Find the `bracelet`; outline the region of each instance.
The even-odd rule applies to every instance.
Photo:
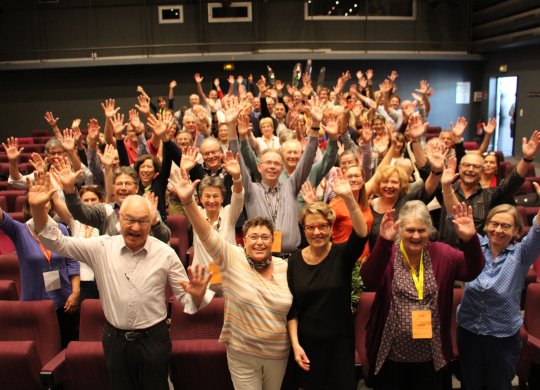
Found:
[[[193,199],[190,200],[190,201],[184,204],[183,202],[182,205],[184,207],[192,203],[193,203]]]
[[[534,158],[535,157],[531,158],[522,157],[522,160],[527,163],[532,163],[534,162]]]
[[[242,181],[242,177],[241,177],[237,180],[236,181],[233,177],[233,183],[237,183]]]
[[[443,171],[444,170],[438,171],[436,172],[432,170],[431,173],[436,176],[438,176],[442,175]]]
[[[314,130],[319,131],[320,129],[320,127],[318,127],[312,126],[311,129]]]

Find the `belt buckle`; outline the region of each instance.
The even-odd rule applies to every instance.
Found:
[[[138,338],[139,332],[133,331],[129,331],[124,333],[124,338],[125,336],[126,341],[134,341]]]

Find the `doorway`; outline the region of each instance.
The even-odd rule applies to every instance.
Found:
[[[512,157],[513,153],[515,132],[516,120],[517,116],[516,109],[516,101],[518,76],[508,76],[506,77],[497,77],[496,96],[496,109],[497,127],[495,131],[494,149],[502,151],[503,155]]]

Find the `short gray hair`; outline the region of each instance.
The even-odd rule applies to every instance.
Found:
[[[412,200],[407,202],[400,208],[399,212],[398,217],[401,222],[400,227],[400,232],[402,228],[403,229],[405,221],[410,218],[415,218],[421,220],[425,225],[429,233],[432,234],[434,230],[432,220],[427,207],[425,203],[419,200]]]

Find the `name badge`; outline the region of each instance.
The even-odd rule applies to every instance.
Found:
[[[433,337],[432,332],[432,319],[431,310],[414,310],[410,313],[412,314],[412,335],[413,339],[430,339]]]
[[[278,253],[282,252],[282,232],[280,231],[274,231],[274,236],[272,248],[272,252],[274,253]]]
[[[43,277],[44,281],[45,289],[47,293],[61,288],[59,270],[51,270],[53,271],[49,271],[43,272]]]

